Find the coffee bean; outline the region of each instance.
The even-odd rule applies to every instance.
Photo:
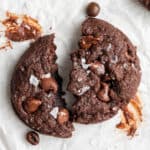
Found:
[[[58,89],[58,86],[56,80],[53,78],[45,78],[41,79],[41,87],[47,92],[50,90],[54,91],[54,93],[56,93]]]
[[[36,133],[37,132],[31,131],[27,133],[26,138],[29,143],[33,145],[35,145],[39,144],[40,139],[38,134]]]
[[[96,17],[100,11],[100,7],[99,4],[95,3],[96,2],[92,2],[88,4],[90,5],[87,6],[87,10],[86,11],[88,16],[92,17]]]
[[[34,111],[38,111],[37,110],[42,103],[41,100],[35,99],[36,98],[31,98],[27,100],[23,103],[23,106],[26,112],[31,113],[36,112]]]
[[[69,119],[69,113],[67,109],[63,108],[62,107],[59,111],[57,119],[59,124],[62,124],[68,121]]]

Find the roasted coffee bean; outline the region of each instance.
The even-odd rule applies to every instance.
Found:
[[[89,3],[89,5],[87,6],[87,10],[86,11],[88,16],[92,17],[96,17],[99,13],[100,11],[100,7],[98,3],[93,2]]]
[[[37,132],[31,131],[27,133],[26,138],[29,143],[33,145],[35,145],[39,144],[40,139],[38,134],[36,133]]]

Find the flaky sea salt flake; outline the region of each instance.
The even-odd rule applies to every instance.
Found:
[[[85,58],[81,58],[81,62],[83,69],[88,69],[90,66],[90,64],[86,64],[86,59]]]
[[[37,77],[33,75],[31,75],[29,80],[30,84],[34,85],[36,88],[38,86],[40,81],[39,81]]]
[[[56,120],[58,114],[59,108],[58,107],[54,107],[50,113]]]

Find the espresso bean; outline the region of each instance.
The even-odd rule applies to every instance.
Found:
[[[33,145],[35,145],[39,144],[40,139],[38,134],[36,133],[37,132],[31,131],[27,133],[26,138],[29,143]]]
[[[99,13],[100,11],[100,7],[98,3],[92,2],[88,4],[86,12],[88,16],[92,17],[96,17]]]

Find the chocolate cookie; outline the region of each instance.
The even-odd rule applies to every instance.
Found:
[[[70,137],[74,128],[72,124],[69,120],[69,113],[65,106],[65,101],[61,97],[63,93],[61,87],[62,83],[62,79],[58,74],[58,67],[56,63],[57,57],[55,53],[56,47],[53,42],[54,38],[54,34],[46,36],[40,38],[34,43],[30,47],[21,58],[17,65],[11,81],[11,98],[13,106],[20,119],[25,122],[28,126],[37,131],[41,133],[64,138]]]
[[[140,0],[146,7],[150,10],[150,0]]]
[[[73,64],[72,69],[70,75],[70,81],[68,86],[68,90],[76,97],[76,101],[73,105],[72,112],[74,121],[87,124],[100,122],[108,119],[112,117],[117,113],[119,109],[127,104],[131,98],[135,96],[138,87],[140,82],[141,75],[141,71],[138,58],[136,54],[136,47],[134,47],[130,41],[121,31],[110,24],[102,20],[93,18],[87,18],[82,25],[82,34],[81,38],[79,42],[79,48],[72,53],[71,58]]]

